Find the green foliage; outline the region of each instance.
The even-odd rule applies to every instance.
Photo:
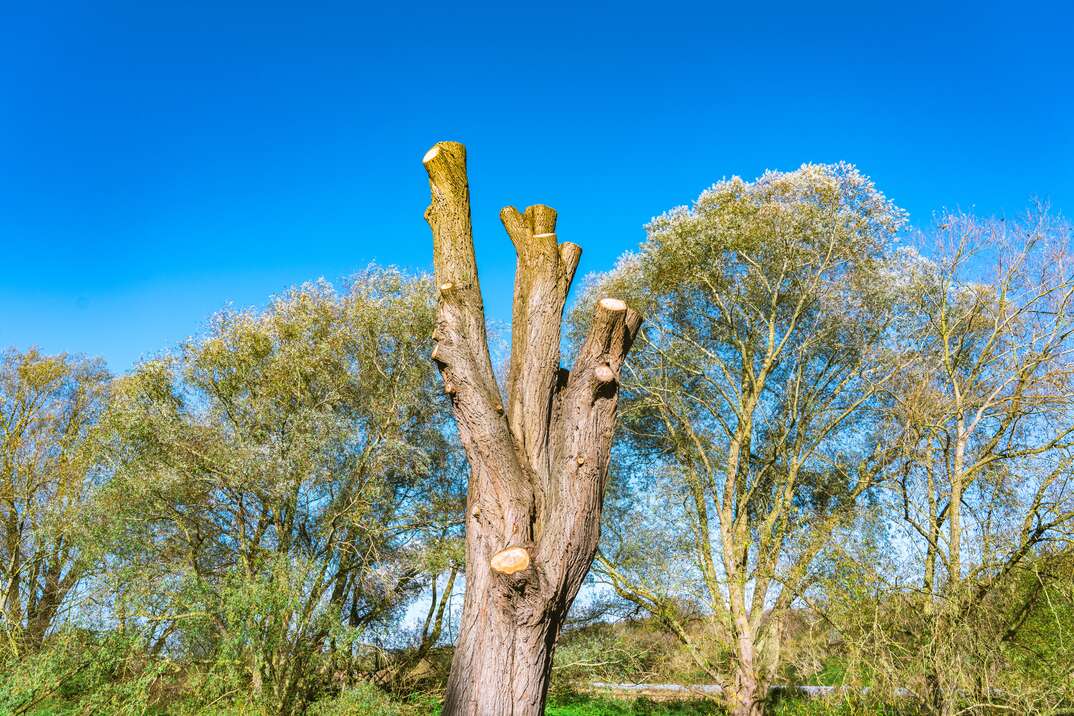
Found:
[[[53,636],[45,647],[21,662],[4,664],[0,671],[0,714],[36,716],[76,716],[80,714],[104,714],[120,716],[269,716],[277,711],[241,688],[222,690],[209,683],[204,673],[166,658],[154,657],[146,653],[137,636],[110,632],[99,636],[83,631],[66,631]],[[311,704],[305,713],[314,716],[423,716],[438,709],[434,699],[424,698],[396,699],[369,683],[359,683],[332,695],[324,696]]]
[[[580,694],[574,694],[553,699],[546,709],[547,716],[713,716],[726,713],[716,702],[708,700],[658,701],[645,698],[631,699],[620,699]],[[909,708],[901,711],[892,707],[867,701],[818,698],[788,697],[775,699],[769,704],[767,713],[773,716],[883,716],[911,715],[916,712]]]
[[[830,698],[814,698],[792,697],[775,699],[769,706],[767,713],[773,716],[913,716],[920,712],[904,703],[901,708],[868,700],[836,697]]]
[[[336,697],[319,701],[313,704],[307,712],[308,716],[416,716],[432,713],[439,710],[435,701],[419,699],[403,702],[392,698],[384,692],[369,684],[361,684],[344,690]]]
[[[272,713],[294,713],[352,667],[358,637],[389,620],[426,581],[452,560],[459,470],[444,433],[445,406],[426,352],[433,321],[432,291],[426,279],[411,279],[391,270],[373,269],[357,277],[346,294],[338,295],[326,284],[309,284],[275,300],[267,312],[220,313],[206,336],[188,341],[176,354],[146,363],[116,383],[111,409],[104,422],[115,470],[96,507],[99,535],[117,566],[106,579],[120,624],[141,633],[152,653],[173,654],[198,664],[205,701],[243,690]]]
[[[97,635],[84,631],[69,629],[53,634],[42,648],[23,658],[5,663],[0,674],[0,713],[55,714],[104,713],[122,715],[143,714],[150,710],[155,696],[153,687],[175,672],[177,666],[168,660],[153,660],[145,653],[137,636],[113,632]]]
[[[673,683],[682,684],[705,683],[708,676],[697,667],[679,640],[655,618],[642,619],[624,619],[609,623],[600,622],[586,626],[567,629],[561,634],[554,658],[552,687],[554,693],[567,694],[587,688],[591,681],[614,683]],[[691,622],[689,629],[696,633],[699,625]]]
[[[852,579],[841,585],[829,584],[826,618],[836,626],[838,641],[825,643],[823,650],[829,660],[823,673],[839,678],[834,682],[852,689],[868,688],[875,699],[894,704],[909,701],[938,712],[935,701],[972,713],[1007,712],[1048,715],[1074,701],[1070,624],[1074,609],[1074,591],[1070,588],[1072,561],[1069,555],[1036,558],[1004,579],[987,585],[988,593],[980,590],[981,585],[966,585],[947,611],[936,610],[922,593],[891,589],[878,590],[874,580],[871,595],[867,584]],[[933,659],[943,664],[938,678]],[[955,698],[946,697],[946,688],[955,693]]]
[[[0,535],[0,651],[31,653],[66,616],[72,605],[70,596],[82,583],[99,556],[92,543],[84,539],[85,511],[93,498],[99,458],[93,434],[98,419],[106,404],[110,377],[101,362],[68,355],[46,356],[33,349],[23,352],[8,350],[0,354]]]

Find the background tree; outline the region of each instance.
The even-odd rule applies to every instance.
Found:
[[[441,141],[422,159],[430,179],[431,203],[425,214],[433,233],[435,277],[440,294],[433,356],[442,374],[471,469],[466,510],[466,594],[444,708],[444,714],[541,714],[544,708],[555,643],[564,618],[588,570],[596,548],[617,397],[620,368],[642,319],[618,299],[600,298],[590,331],[569,374],[559,366],[562,311],[580,254],[578,245],[556,243],[554,209],[536,204],[522,213],[509,206],[500,215],[518,255],[512,321],[512,348],[505,396],[500,393],[492,368],[473,247],[465,150],[461,144]]]
[[[92,560],[78,539],[83,512],[93,491],[96,457],[90,434],[106,403],[110,377],[101,362],[68,355],[46,356],[33,349],[23,352],[8,349],[0,357],[0,577],[5,645],[16,656],[39,647],[47,634],[62,620]]]
[[[450,538],[457,519],[451,452],[444,437],[445,406],[426,356],[433,325],[432,291],[427,279],[410,279],[393,270],[372,269],[354,279],[349,292],[338,296],[325,284],[308,284],[274,301],[267,312],[220,313],[205,338],[188,341],[177,354],[146,363],[118,382],[107,426],[113,431],[115,471],[101,507],[117,570],[112,574],[116,617],[122,627],[142,629],[152,650],[210,664],[215,686],[205,693],[252,692],[271,713],[297,713],[326,681],[344,675],[358,637],[373,624],[390,616],[423,586],[430,550]]]
[[[675,596],[619,560],[620,551],[611,549],[600,568],[620,594],[653,612],[686,643],[699,666],[724,686],[732,714],[761,713],[778,658],[782,616],[810,588],[813,564],[838,528],[849,525],[889,457],[876,435],[890,429],[871,412],[901,359],[889,343],[896,310],[890,286],[891,252],[904,216],[851,165],[806,165],[794,172],[766,174],[754,182],[724,180],[702,194],[692,207],[676,209],[652,221],[640,253],[628,257],[593,286],[595,296],[613,292],[632,297],[652,319],[624,381],[629,448],[647,453],[662,479],[671,480],[685,505],[679,530],[689,543],[710,632],[707,643],[729,645],[714,653],[690,635],[674,609]]]
[[[903,543],[912,545],[898,571],[904,584],[920,588],[900,628],[917,636],[911,643],[897,640],[902,657],[874,670],[911,689],[937,713],[953,713],[974,703],[1003,702],[1027,714],[1052,698],[1062,700],[1070,669],[1055,674],[1058,694],[1038,680],[1028,701],[1018,701],[1023,688],[1011,664],[1023,647],[1019,632],[1041,600],[1050,599],[1053,607],[1067,602],[1063,592],[1053,589],[1053,582],[1065,579],[1074,529],[1074,361],[1074,282],[1066,227],[1038,211],[1023,221],[982,221],[967,215],[946,215],[929,239],[927,260],[908,248],[900,276],[908,297],[903,341],[915,359],[891,387],[892,419],[905,427],[890,485],[890,513]],[[875,643],[869,650],[872,655],[890,652],[890,644]],[[894,587],[889,578],[882,592],[890,598]],[[1040,670],[1052,660],[1041,652]]]

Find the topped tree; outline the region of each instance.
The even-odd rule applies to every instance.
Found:
[[[466,514],[466,595],[443,713],[447,715],[542,714],[555,643],[565,616],[589,568],[597,546],[621,366],[643,319],[615,297],[598,300],[592,324],[570,372],[559,366],[562,311],[582,249],[574,243],[556,241],[556,211],[540,204],[521,212],[508,206],[499,215],[517,251],[510,364],[505,396],[501,396],[492,368],[473,246],[465,147],[456,142],[439,142],[422,159],[430,179],[431,203],[424,214],[433,232],[435,277],[440,293],[433,357],[442,375],[471,469]]]

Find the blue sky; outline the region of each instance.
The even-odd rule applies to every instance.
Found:
[[[855,162],[921,226],[943,206],[1014,215],[1039,196],[1070,217],[1074,212],[1074,66],[1068,43],[1074,16],[1070,3],[771,3],[523,4],[273,3],[8,3],[0,0],[0,344],[102,355],[118,372],[202,329],[209,315],[227,305],[260,305],[287,286],[322,276],[336,281],[373,261],[416,269],[430,267],[431,241],[422,217],[428,189],[419,158],[437,139],[463,140],[469,147],[478,259],[491,315],[507,320],[514,256],[496,216],[504,204],[549,203],[560,211],[559,237],[584,246],[582,272],[608,269],[620,253],[638,244],[648,218],[692,198],[718,178],[839,160]]]

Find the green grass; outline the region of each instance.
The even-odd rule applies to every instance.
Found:
[[[546,716],[708,716],[721,713],[714,703],[705,701],[659,702],[643,698],[632,700],[624,700],[578,695],[565,699],[560,699],[549,703],[545,712]]]
[[[701,700],[658,702],[643,698],[635,700],[606,698],[582,695],[575,695],[551,700],[546,709],[545,716],[717,716],[725,713],[715,702]],[[766,712],[771,716],[894,716],[899,712],[875,706],[855,705],[840,701],[828,701],[823,699],[784,698],[773,701]]]

